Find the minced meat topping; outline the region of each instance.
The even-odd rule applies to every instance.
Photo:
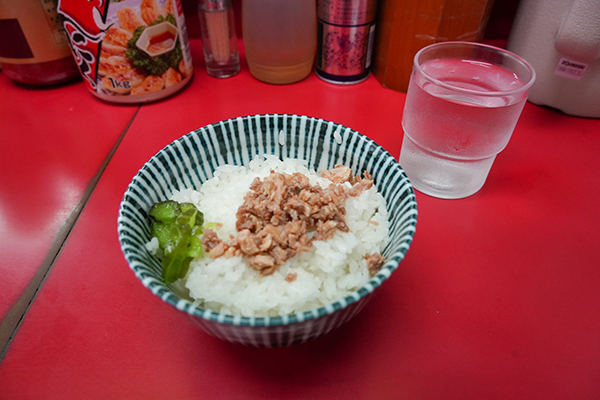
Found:
[[[314,240],[326,240],[332,237],[336,231],[349,232],[345,219],[346,210],[343,204],[348,196],[356,197],[373,186],[373,178],[365,170],[364,177],[353,176],[350,167],[337,165],[334,169],[321,171],[319,175],[330,180],[334,183],[326,188],[310,185],[308,177],[300,173],[288,174],[272,172],[262,180],[257,178],[253,181],[241,207],[237,211],[237,235],[231,237],[230,243],[223,242],[212,229],[206,229],[202,242],[205,250],[211,258],[238,256],[247,256],[249,266],[259,272],[261,276],[271,275],[283,264],[298,253],[309,250]],[[383,262],[383,256],[377,254],[367,256],[370,273],[375,273]],[[351,184],[350,188],[344,185],[347,181]]]

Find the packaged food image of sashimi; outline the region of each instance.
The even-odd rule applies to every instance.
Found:
[[[193,73],[192,60],[181,0],[59,0],[58,10],[65,18],[64,25],[75,60],[89,90],[98,97],[106,101],[122,103],[139,103],[157,100],[171,95],[186,85]]]

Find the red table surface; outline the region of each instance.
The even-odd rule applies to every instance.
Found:
[[[304,114],[338,122],[368,135],[397,157],[402,142],[401,120],[405,95],[382,88],[373,76],[361,84],[345,87],[325,83],[314,76],[294,85],[272,86],[254,80],[245,67],[238,76],[223,81],[208,77],[198,61],[195,76],[188,88],[166,101],[142,106],[98,184],[0,364],[0,399],[517,399],[600,399],[600,212],[597,200],[600,196],[600,120],[573,118],[527,103],[509,146],[498,156],[483,190],[466,199],[442,200],[417,192],[419,214],[415,239],[402,264],[357,317],[331,334],[303,345],[278,349],[256,349],[221,341],[199,330],[183,315],[147,291],[128,268],[120,249],[117,236],[117,215],[121,198],[131,178],[152,155],[182,134],[218,120],[257,113],[289,113]]]
[[[68,228],[65,223],[75,210],[90,183],[134,116],[138,107],[119,107],[111,104],[99,102],[78,83],[71,84],[56,88],[29,88],[15,84],[5,75],[0,73],[0,113],[2,117],[0,157],[0,235],[2,242],[0,249],[0,320],[4,318],[10,309],[21,295],[47,256],[61,228]]]

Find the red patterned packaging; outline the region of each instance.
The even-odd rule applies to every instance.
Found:
[[[185,86],[193,74],[192,61],[181,0],[59,0],[58,10],[65,18],[64,27],[70,42],[72,52],[88,88],[94,95],[109,102],[126,103],[139,103],[153,101],[170,96]]]

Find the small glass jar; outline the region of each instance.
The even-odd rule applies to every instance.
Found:
[[[231,0],[199,0],[199,7],[198,11],[201,27],[203,48],[207,72],[210,76],[221,78],[227,78],[236,75],[240,70],[240,64],[237,46],[237,36],[235,30],[234,14]]]

